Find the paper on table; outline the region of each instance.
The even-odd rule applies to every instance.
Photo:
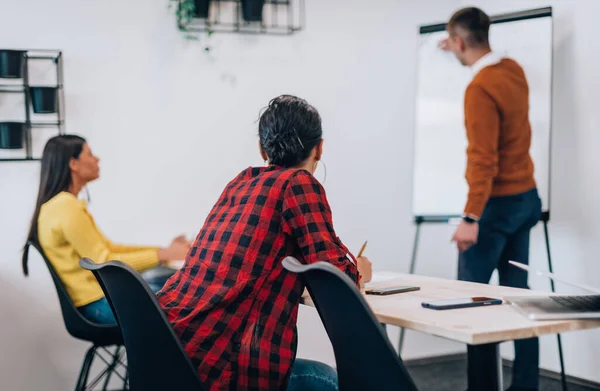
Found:
[[[374,272],[373,271],[371,280],[367,283],[365,283],[365,287],[367,288],[375,286],[379,284],[387,282],[395,279],[401,276],[401,274],[399,273],[388,271],[377,271],[379,272]]]

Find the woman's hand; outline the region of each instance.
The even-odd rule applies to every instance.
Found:
[[[366,283],[370,281],[372,277],[372,265],[370,261],[367,257],[360,257],[358,258],[357,259],[357,268],[359,273],[362,278],[361,279],[361,283]]]
[[[191,247],[192,242],[188,241],[183,235],[179,235],[181,236],[176,237],[167,248],[162,248],[158,250],[158,257],[162,265],[170,261],[185,260],[186,257]]]
[[[190,241],[184,236],[186,235],[179,235],[172,240],[171,245],[176,244],[174,243],[179,243],[188,245],[188,247],[191,247],[192,243],[192,241]]]

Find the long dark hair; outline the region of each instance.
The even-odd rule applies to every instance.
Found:
[[[41,206],[58,194],[63,191],[68,191],[69,187],[72,183],[72,178],[69,163],[72,158],[77,159],[80,155],[86,142],[84,138],[74,135],[59,135],[48,140],[45,146],[41,160],[40,181],[38,195],[27,238],[27,242],[32,242],[39,246],[38,231],[38,219],[40,212]],[[28,258],[27,243],[26,244],[23,252],[22,265],[24,275],[28,276]]]
[[[282,95],[272,100],[260,117],[259,126],[259,133],[261,148],[267,155],[271,164],[287,167],[296,166],[308,158],[313,149],[322,140],[322,128],[320,115],[315,108],[302,99],[289,95]]]

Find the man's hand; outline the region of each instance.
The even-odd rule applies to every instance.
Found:
[[[454,234],[451,240],[456,242],[458,250],[461,252],[468,250],[472,246],[477,243],[478,233],[479,228],[477,222],[470,223],[463,221],[461,221]]]
[[[447,38],[440,40],[438,43],[438,48],[444,51],[448,51],[450,50],[449,43],[449,38]]]

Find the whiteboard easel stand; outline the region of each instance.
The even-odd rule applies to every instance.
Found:
[[[415,235],[414,239],[409,273],[414,275],[416,264],[417,253],[420,235],[421,225],[425,223],[448,223],[455,219],[460,219],[460,216],[415,216],[414,221],[416,225]],[[550,218],[550,213],[547,211],[542,213],[540,220],[543,224],[548,263],[548,268],[550,273],[553,273],[549,239],[548,223]],[[564,361],[561,336],[558,333],[557,338],[561,371],[561,381],[563,391],[567,391],[568,389]],[[401,327],[398,348],[398,354],[401,355],[405,334],[405,329]],[[552,292],[555,292],[555,286],[554,281],[550,279],[551,288]]]

